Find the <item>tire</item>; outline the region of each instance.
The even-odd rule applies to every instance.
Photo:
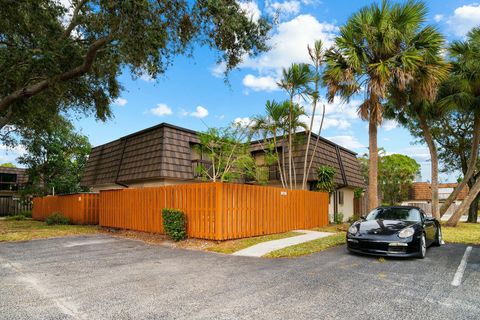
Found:
[[[442,233],[441,228],[438,224],[437,226],[437,229],[435,239],[434,245],[437,246],[441,246],[442,242]]]
[[[417,257],[420,259],[424,259],[426,255],[426,252],[427,248],[425,234],[422,234],[422,236],[420,240],[419,248],[419,252]]]

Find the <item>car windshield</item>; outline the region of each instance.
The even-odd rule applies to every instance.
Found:
[[[396,220],[413,221],[417,222],[421,221],[420,213],[417,209],[409,208],[377,208],[370,212],[366,218],[366,220],[380,220],[378,219],[387,220]]]

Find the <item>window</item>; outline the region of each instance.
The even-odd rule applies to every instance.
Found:
[[[337,195],[338,199],[338,203],[339,205],[343,205],[344,203],[344,192],[342,191],[338,191]]]

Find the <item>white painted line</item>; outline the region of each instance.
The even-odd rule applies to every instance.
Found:
[[[467,263],[468,258],[472,250],[472,246],[468,246],[465,251],[464,255],[457,270],[455,274],[452,282],[451,285],[456,286],[460,286],[462,279]]]

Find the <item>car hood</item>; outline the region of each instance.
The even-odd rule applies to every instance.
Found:
[[[407,221],[395,220],[383,220],[378,220],[363,221],[359,223],[359,233],[362,235],[381,235],[386,236],[393,235],[397,233],[401,230],[409,226],[417,224],[418,222]]]

